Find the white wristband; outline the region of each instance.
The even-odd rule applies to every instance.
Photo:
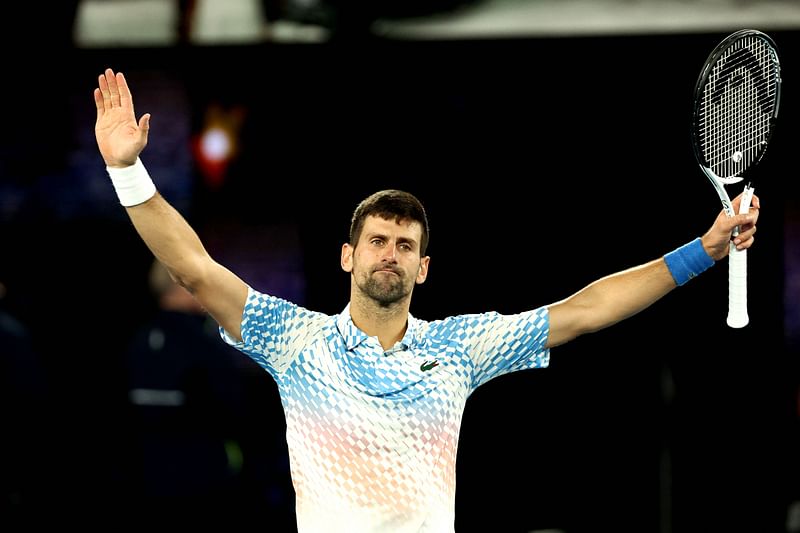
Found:
[[[126,207],[134,206],[142,203],[148,200],[154,196],[156,192],[156,187],[139,157],[133,165],[123,168],[105,167],[110,177],[121,204]]]

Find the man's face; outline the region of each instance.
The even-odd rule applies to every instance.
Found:
[[[342,269],[352,273],[353,281],[360,292],[383,306],[389,306],[410,296],[415,283],[423,283],[427,275],[429,257],[420,257],[420,246],[422,227],[418,222],[389,220],[374,216],[369,216],[365,220],[362,232],[355,247],[347,244],[342,249]]]

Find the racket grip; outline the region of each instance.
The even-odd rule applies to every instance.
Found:
[[[728,326],[734,328],[741,328],[747,325],[749,321],[747,306],[747,250],[736,250],[732,244],[732,248],[729,257],[729,289],[728,294],[729,304],[727,320]]]
[[[729,305],[727,321],[728,326],[734,328],[741,328],[750,323],[747,308],[747,250],[738,250],[731,242],[729,257]],[[745,189],[740,205],[739,214],[744,214],[748,213],[753,192],[753,188],[748,185]],[[738,235],[739,231],[738,226],[732,234]]]

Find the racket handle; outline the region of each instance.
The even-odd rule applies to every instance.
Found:
[[[738,250],[731,241],[729,257],[729,305],[727,321],[728,326],[734,328],[742,328],[749,323],[747,307],[747,250]],[[745,187],[740,205],[739,214],[744,214],[748,213],[753,192],[753,188],[749,186]],[[734,236],[740,232],[738,227],[733,232]]]

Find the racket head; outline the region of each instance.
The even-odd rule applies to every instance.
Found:
[[[694,107],[692,125],[692,139],[695,156],[705,174],[719,187],[718,182],[724,184],[735,183],[744,179],[763,157],[774,129],[779,110],[781,81],[779,60],[776,46],[772,38],[759,30],[743,29],[733,33],[720,42],[709,55],[702,69],[694,91]]]

